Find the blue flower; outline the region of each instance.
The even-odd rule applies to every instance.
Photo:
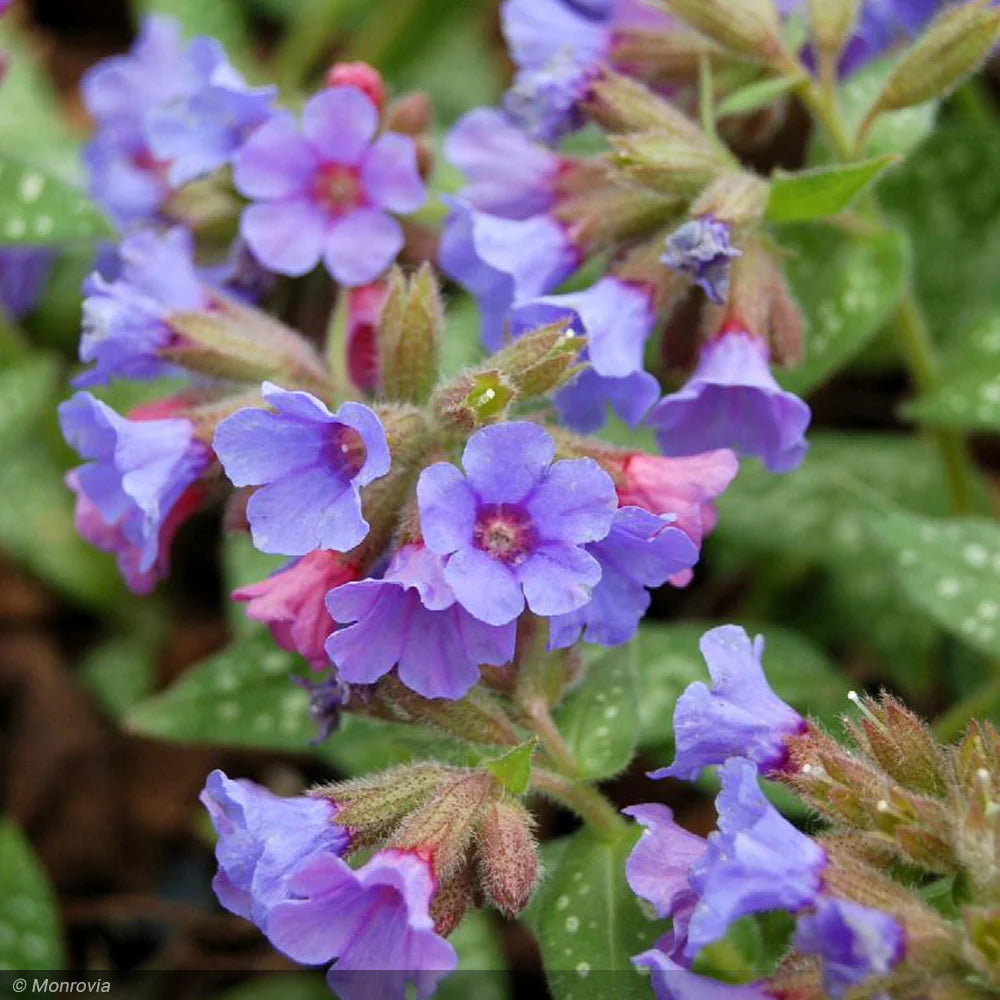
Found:
[[[700,899],[690,919],[685,957],[691,961],[703,947],[722,938],[733,921],[750,914],[776,910],[796,912],[813,905],[819,896],[827,856],[821,847],[783,818],[764,796],[759,786],[757,768],[745,758],[731,758],[718,770],[722,788],[717,798],[718,829],[709,836],[706,852],[691,867],[690,882]]]
[[[763,983],[729,984],[697,974],[675,961],[660,948],[654,948],[633,958],[634,964],[651,970],[651,979],[656,1000],[772,1000]]]
[[[764,647],[763,636],[758,636],[752,644],[744,628],[728,624],[705,632],[699,644],[713,683],[711,691],[703,682],[692,683],[678,699],[674,715],[676,754],[674,764],[651,773],[652,778],[674,777],[689,780],[696,779],[704,767],[720,764],[732,756],[745,756],[765,772],[781,767],[786,757],[785,738],[803,730],[806,724],[799,714],[775,695],[767,683],[761,663]]]
[[[841,998],[849,988],[871,977],[888,973],[903,956],[905,945],[905,934],[899,922],[889,914],[845,900],[824,897],[818,901],[815,911],[799,916],[794,946],[800,953],[820,956],[823,966],[823,984],[828,997]]]
[[[686,222],[668,236],[666,242],[666,252],[660,259],[667,267],[689,276],[694,283],[701,287],[710,301],[717,304],[723,304],[728,296],[730,261],[733,257],[742,256],[742,251],[730,245],[730,226],[710,216],[703,216]]]

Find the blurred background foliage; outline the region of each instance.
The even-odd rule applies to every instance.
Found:
[[[288,685],[287,673],[302,668],[225,598],[231,587],[260,579],[276,564],[241,537],[224,537],[217,514],[198,517],[177,539],[172,578],[150,599],[127,594],[109,557],[78,540],[63,475],[74,459],[56,431],[55,404],[65,396],[80,328],[80,285],[106,232],[80,192],[79,148],[88,129],[75,86],[92,61],[127,47],[136,18],[151,9],[179,17],[190,34],[215,34],[252,80],[277,79],[292,104],[308,93],[334,58],[374,62],[395,93],[421,88],[432,97],[438,145],[455,117],[473,106],[495,104],[509,75],[494,0],[145,0],[75,3],[17,0],[0,28],[8,65],[0,97],[0,245],[53,245],[42,299],[26,317],[0,316],[0,803],[8,818],[0,830],[0,968],[201,969],[169,995],[244,1000],[325,996],[317,978],[248,981],[246,972],[286,967],[247,924],[219,911],[210,892],[211,842],[195,798],[207,771],[217,765],[291,791],[310,779],[361,772],[424,753],[450,759],[460,752],[435,735],[351,718],[327,743],[314,747],[305,690]],[[774,478],[749,461],[719,505],[719,522],[690,589],[656,594],[652,618],[628,650],[594,652],[604,660],[561,710],[580,759],[619,804],[667,796],[687,825],[705,831],[713,821],[705,799],[643,779],[646,766],[669,756],[672,705],[687,683],[704,675],[696,640],[710,622],[735,621],[767,633],[766,669],[777,692],[799,709],[835,721],[849,687],[892,688],[948,734],[972,707],[1000,721],[1000,531],[994,523],[1000,465],[1000,134],[994,78],[988,72],[943,106],[905,113],[878,140],[913,152],[881,185],[882,199],[899,230],[890,240],[860,241],[826,226],[787,226],[790,279],[806,314],[808,359],[784,378],[815,407],[812,450],[799,472]],[[481,915],[463,924],[456,941],[465,969],[517,968],[519,994],[542,990],[537,952],[529,935]],[[909,281],[922,301],[947,373],[939,386],[918,396],[903,373],[888,320]],[[968,430],[979,470],[966,510],[956,513],[928,427]],[[823,156],[797,109],[783,104],[761,163],[791,166]],[[478,353],[477,318],[471,302],[451,291],[446,365],[453,371]],[[25,169],[42,169],[54,182],[25,218],[13,195]],[[476,980],[477,996],[509,996],[514,980],[497,970]],[[119,385],[104,394],[117,407],[163,390]],[[440,158],[431,184],[437,193],[456,189],[460,180]],[[573,827],[567,815],[543,812],[542,833],[550,837]],[[597,707],[618,706],[622,725],[601,736]],[[737,942],[752,969],[760,942]],[[869,82],[862,76],[851,84],[859,109]],[[614,426],[620,442],[645,443],[641,436]],[[39,236],[38,215],[57,220]],[[621,775],[638,744],[639,760]]]

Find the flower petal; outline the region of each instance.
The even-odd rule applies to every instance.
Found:
[[[292,197],[304,191],[317,165],[317,157],[299,133],[293,116],[286,112],[280,112],[254,131],[235,157],[233,163],[233,182],[240,193],[254,199],[280,199]]]
[[[415,142],[408,136],[392,133],[387,133],[379,137],[364,156],[361,169],[362,180],[369,199],[377,206],[396,213],[407,213],[415,211],[425,201],[426,189],[418,170]]]
[[[516,577],[524,589],[524,595],[531,610],[539,615],[548,616],[564,614],[575,610],[590,600],[592,588],[601,580],[601,569],[599,563],[583,549],[560,543],[542,545],[516,569]]]
[[[422,471],[417,484],[417,495],[422,532],[426,546],[438,554],[445,555],[464,547],[471,543],[476,511],[476,498],[459,469],[449,463],[436,463]]]
[[[470,482],[481,501],[488,503],[518,503],[524,500],[542,481],[554,457],[555,447],[551,436],[539,425],[525,421],[516,421],[487,427],[475,433],[466,444],[462,461]]]
[[[328,270],[337,281],[346,286],[359,286],[374,281],[392,263],[404,244],[402,228],[396,220],[375,208],[359,208],[342,217],[334,223],[326,238],[323,256]]]
[[[311,202],[304,199],[287,200],[252,204],[243,211],[240,229],[243,238],[258,261],[269,270],[291,276],[301,276],[312,270],[320,260],[328,225],[327,221]]]
[[[351,165],[358,164],[378,128],[378,112],[371,100],[360,91],[352,87],[343,86],[326,90],[309,100],[303,109],[302,122],[303,132],[316,152],[327,162]]]
[[[524,608],[524,597],[514,575],[507,566],[478,549],[467,547],[456,553],[449,560],[445,569],[445,577],[455,593],[457,601],[477,619],[491,625],[504,625],[514,620]]]

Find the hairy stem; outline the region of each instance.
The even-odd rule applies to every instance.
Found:
[[[578,781],[542,768],[535,768],[532,773],[531,785],[534,790],[551,798],[575,812],[601,839],[614,840],[620,839],[629,828],[611,802],[592,784]]]

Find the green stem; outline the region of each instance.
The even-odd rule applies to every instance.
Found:
[[[1000,705],[1000,673],[996,674],[987,684],[955,704],[934,722],[933,729],[938,739],[946,743],[954,741],[964,730],[971,719],[991,715]]]
[[[827,93],[816,82],[811,75],[807,74],[795,91],[806,106],[823,126],[833,146],[837,157],[842,161],[849,161],[854,158],[854,145],[844,126],[837,103],[835,89]],[[801,66],[796,65],[799,71],[803,71]]]
[[[345,397],[349,383],[347,377],[347,335],[349,290],[342,287],[337,289],[337,297],[329,318],[325,338],[325,355],[330,384],[334,399],[338,400]]]
[[[895,327],[901,351],[916,388],[920,392],[926,392],[935,385],[938,379],[938,366],[929,330],[913,293],[909,290],[900,303],[895,314]],[[947,428],[932,428],[928,432],[934,441],[942,458],[953,512],[957,514],[968,514],[972,508],[972,474],[964,437],[959,431]]]
[[[534,790],[551,798],[571,809],[601,838],[607,840],[619,840],[629,828],[615,808],[594,785],[584,782],[578,782],[542,768],[535,768],[532,773],[531,785]]]
[[[579,765],[551,716],[547,706],[543,703],[535,701],[528,705],[521,705],[526,725],[538,739],[540,744],[560,773],[572,778],[579,774]]]

